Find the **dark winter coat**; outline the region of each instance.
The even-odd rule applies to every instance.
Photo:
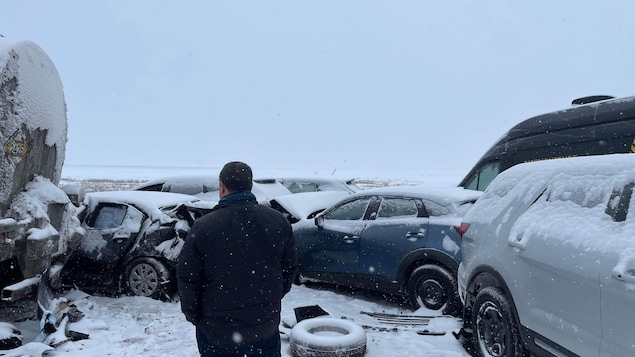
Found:
[[[212,340],[227,347],[257,342],[279,333],[281,299],[290,289],[298,269],[295,242],[290,224],[278,211],[258,204],[254,195],[248,191],[241,191],[224,197],[212,211],[195,222],[188,235],[180,255],[177,270],[178,287],[181,299],[181,308],[187,319],[199,328]]]

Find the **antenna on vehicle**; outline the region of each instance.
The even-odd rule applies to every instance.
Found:
[[[331,176],[333,176],[333,175],[337,169],[336,168],[332,171]]]
[[[592,95],[594,96],[589,96],[578,98],[573,100],[571,104],[573,106],[577,106],[595,102],[607,100],[611,99],[615,99],[614,98],[613,96],[603,95]]]

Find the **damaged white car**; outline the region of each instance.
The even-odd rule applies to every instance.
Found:
[[[62,272],[62,282],[64,287],[77,287],[83,290],[108,292],[116,294],[121,292],[158,299],[170,299],[176,287],[174,276],[176,261],[193,220],[209,211],[216,202],[203,201],[189,195],[160,192],[128,191],[89,192],[85,198],[78,217],[85,232],[83,239],[72,253]]]

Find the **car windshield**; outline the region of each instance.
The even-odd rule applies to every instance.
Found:
[[[102,206],[96,214],[93,222],[92,227],[98,229],[105,229],[119,227],[122,223],[126,213],[126,206]]]

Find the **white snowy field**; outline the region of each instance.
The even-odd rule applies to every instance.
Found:
[[[358,170],[354,169],[295,168],[264,168],[253,166],[252,170],[255,178],[268,178],[278,176],[306,177],[317,176],[330,176],[349,179],[353,178],[362,182],[370,182],[376,184],[392,185],[415,184],[449,185],[456,186],[463,177],[469,168],[453,171],[440,171],[428,170],[424,167],[390,171],[385,171],[369,169]],[[170,167],[148,166],[144,167],[132,166],[73,165],[65,165],[62,174],[62,184],[69,182],[83,182],[87,183],[108,181],[113,182],[113,188],[117,188],[117,184],[124,184],[128,182],[140,183],[150,179],[168,176],[196,174],[208,174],[216,178],[222,167]]]
[[[39,323],[35,321],[28,321],[17,324],[24,334],[24,344],[21,348],[10,351],[0,351],[0,356],[42,356],[42,351],[47,356],[198,356],[193,324],[186,321],[180,310],[179,301],[165,302],[139,297],[115,297],[95,296],[75,290],[65,292],[64,298],[78,307],[85,315],[80,321],[68,324],[69,329],[90,335],[88,339],[64,343],[53,350],[48,346],[38,341]],[[355,292],[322,285],[294,285],[283,301],[282,322],[295,323],[294,308],[317,304],[334,317],[351,319],[358,324],[378,326],[378,329],[366,328],[367,357],[433,356],[442,357],[469,356],[451,333],[460,330],[461,321],[423,308],[415,311],[402,307],[398,298],[389,298],[376,294]],[[181,174],[198,174],[207,172],[216,176],[220,168],[184,168],[92,166],[79,166],[67,165],[62,176],[62,184],[72,182],[86,182],[89,186],[97,182],[109,182],[112,189],[157,177]],[[339,172],[325,172],[317,170],[262,169],[254,168],[254,176],[290,175],[294,176],[329,175],[359,179],[371,186],[377,184],[399,185],[422,183],[436,185],[455,185],[462,177],[460,173],[427,173],[423,171],[385,172],[361,171]],[[400,326],[394,331],[391,325],[383,324],[360,311],[390,313],[408,315],[433,316],[426,325],[410,326]],[[288,336],[282,333],[282,356],[291,356]],[[439,336],[417,334],[420,329],[443,333]]]

